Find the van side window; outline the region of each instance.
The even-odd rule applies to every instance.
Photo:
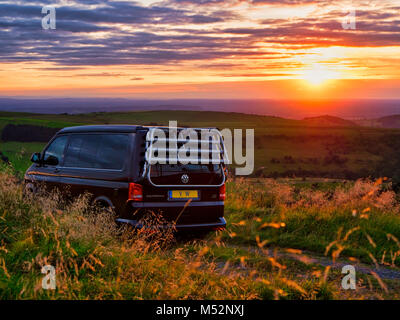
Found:
[[[120,134],[78,134],[76,135],[71,135],[69,144],[67,148],[64,165],[66,167],[87,168],[110,169],[121,170],[126,159],[128,149],[129,139],[128,135]]]
[[[65,148],[68,138],[67,136],[60,136],[55,139],[49,146],[49,147],[45,150],[43,158],[45,162],[51,156],[53,156],[57,158],[60,164],[61,164],[64,156],[64,152]]]

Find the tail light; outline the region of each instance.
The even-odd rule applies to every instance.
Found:
[[[136,201],[143,201],[143,189],[142,185],[133,183],[130,183],[129,186],[129,199],[127,200]]]
[[[223,185],[219,188],[219,200],[225,200],[226,196],[226,189],[225,184]]]

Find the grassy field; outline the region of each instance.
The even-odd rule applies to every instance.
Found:
[[[327,182],[323,191],[307,186],[267,180],[254,181],[242,180],[228,182],[226,209],[227,231],[210,234],[205,240],[176,239],[170,231],[134,232],[116,226],[110,214],[88,209],[85,197],[66,205],[55,195],[37,196],[33,199],[22,197],[22,187],[7,168],[0,172],[0,299],[399,299],[400,285],[399,255],[400,251],[400,229],[399,202],[394,193],[381,183],[362,181],[349,185],[344,185],[337,182]],[[357,267],[357,290],[345,290],[341,288],[341,265],[335,265],[342,260]],[[43,290],[41,268],[48,264],[56,266],[57,290]],[[330,201],[323,195],[334,192]],[[389,276],[381,275],[382,270],[389,272]],[[154,220],[150,218],[146,223],[151,225]]]
[[[390,257],[394,258],[393,263],[400,263],[400,257],[392,255],[399,249],[399,243],[390,236],[400,237],[400,220],[398,203],[399,197],[381,180],[374,182],[367,180],[359,180],[354,183],[324,183],[311,186],[277,182],[270,179],[263,179],[258,181],[236,180],[228,184],[230,199],[226,206],[232,226],[232,231],[235,235],[231,241],[237,244],[257,245],[256,236],[268,240],[268,244],[277,246],[308,250],[322,254],[329,253],[328,246],[334,251],[340,249],[341,254],[354,257],[363,262],[374,263],[372,256],[384,262]]]
[[[46,143],[32,142],[1,142],[1,147],[0,151],[2,151],[9,159],[9,160],[18,173],[22,174],[31,165],[30,158],[33,152],[40,152],[44,147]]]
[[[200,127],[237,128],[242,129],[255,128],[255,170],[254,175],[272,177],[322,177],[354,179],[368,176],[377,177],[391,174],[400,176],[400,157],[398,152],[400,137],[400,129],[380,129],[351,125],[345,121],[333,120],[329,117],[310,120],[291,120],[268,116],[262,116],[233,113],[185,111],[144,111],[142,112],[108,113],[97,113],[73,115],[62,114],[56,115],[0,112],[0,132],[6,124],[26,124],[56,128],[61,128],[68,126],[87,124],[118,124],[167,125],[169,120],[177,120],[179,125],[186,126]],[[37,144],[14,143],[6,144],[0,140],[0,151],[13,160],[21,156],[24,161],[14,161],[16,169],[22,171],[27,167],[22,162],[29,159],[29,155],[21,150],[32,151],[34,146],[38,152],[44,144]]]
[[[56,128],[84,124],[119,123],[151,125],[168,123],[169,119],[178,120],[180,125],[200,127],[256,128],[256,177],[243,179],[233,177],[228,181],[225,213],[228,224],[226,231],[211,234],[203,240],[176,239],[170,231],[151,234],[120,229],[109,214],[94,212],[82,198],[71,204],[62,203],[56,196],[43,195],[31,199],[23,198],[20,178],[28,166],[31,153],[42,149],[46,143],[32,142],[0,141],[0,151],[10,160],[10,165],[1,164],[0,175],[0,298],[5,299],[400,299],[400,198],[392,189],[390,179],[354,180],[342,179],[348,177],[389,176],[400,168],[398,160],[399,130],[377,129],[353,126],[340,126],[314,121],[300,121],[250,115],[202,112],[161,111],[157,112],[101,113],[82,115],[47,115],[0,112],[0,130],[8,124],[26,124]],[[41,290],[41,267],[47,264],[55,265],[57,272],[57,291]],[[350,264],[357,267],[357,290],[342,290],[341,285],[341,266]],[[270,179],[263,176],[280,177]]]

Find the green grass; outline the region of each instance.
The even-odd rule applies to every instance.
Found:
[[[367,142],[379,139],[380,135],[398,131],[355,127],[325,127],[307,126],[301,121],[259,116],[230,113],[183,111],[150,111],[152,112],[96,113],[84,115],[47,115],[0,112],[0,122],[26,123],[59,127],[67,125],[87,123],[87,124],[110,123],[151,124],[149,123],[167,124],[169,119],[177,119],[180,124],[194,126],[243,127],[256,127],[256,137],[269,137],[260,140],[256,152],[256,166],[265,166],[264,172],[282,172],[295,169],[300,165],[305,170],[321,171],[334,173],[343,170],[343,166],[333,164],[324,165],[322,160],[327,153],[326,144],[335,140],[346,141],[333,146],[339,149],[346,149],[347,154],[342,156],[348,157],[350,162],[346,164],[352,171],[372,169],[381,157],[368,153],[362,144],[350,144],[351,138],[358,142],[361,137],[367,138]],[[254,186],[252,193],[246,199],[257,197],[265,198],[264,202],[257,201],[250,208],[236,207],[227,202],[227,215],[231,222],[237,222],[249,217],[262,216],[262,222],[249,221],[248,227],[233,241],[254,244],[256,232],[260,237],[268,238],[271,244],[287,247],[294,247],[323,253],[327,245],[335,240],[340,226],[344,226],[344,232],[360,225],[361,230],[355,232],[349,240],[352,248],[345,249],[344,253],[358,257],[364,260],[370,260],[369,252],[382,257],[384,251],[394,250],[394,242],[386,239],[388,233],[393,234],[400,238],[397,215],[373,211],[369,219],[361,220],[351,215],[353,208],[335,210],[335,204],[330,204],[329,214],[319,212],[320,208],[286,207],[284,209],[275,207],[273,197],[268,198],[263,188],[271,188],[261,181],[258,185],[255,179],[247,188]],[[20,176],[30,165],[29,160],[31,153],[41,150],[45,144],[40,143],[1,142],[0,149],[10,160]],[[310,189],[319,192],[325,192],[327,197],[334,192],[336,188],[351,188],[351,184],[344,185],[340,182],[327,182],[322,179],[307,178],[305,181],[292,179],[290,183],[295,183],[294,194]],[[289,154],[295,159],[314,157],[320,159],[319,164],[295,163],[270,163],[271,158],[280,158]],[[283,212],[286,228],[279,229],[267,228],[258,231],[257,227],[263,223],[281,220]],[[372,236],[382,245],[377,248],[368,248],[367,234]]]
[[[243,230],[234,229],[239,235],[234,242],[256,245],[255,237],[258,235],[263,239],[268,239],[270,245],[274,245],[282,247],[302,249],[324,254],[328,245],[337,239],[339,230],[343,226],[342,236],[351,229],[359,227],[360,229],[353,233],[345,243],[345,248],[341,255],[356,257],[367,263],[372,263],[371,259],[368,254],[369,251],[376,257],[381,258],[384,253],[397,252],[399,249],[395,242],[387,238],[387,234],[392,234],[400,238],[400,217],[393,215],[386,217],[380,213],[374,214],[368,219],[363,219],[353,218],[349,212],[332,212],[331,216],[327,217],[315,212],[297,210],[295,211],[288,211],[285,220],[285,227],[280,229],[268,228],[261,230],[257,229],[264,223],[279,221],[279,215],[272,214],[262,219],[262,223],[256,223]],[[370,235],[376,244],[376,249],[369,242],[366,234]],[[239,214],[236,220],[241,217]],[[249,234],[249,230],[254,231]],[[400,258],[395,260],[399,262]]]
[[[76,125],[80,123],[72,122],[67,122],[55,120],[49,120],[33,118],[23,117],[2,117],[0,111],[0,130],[2,130],[3,129],[5,125],[9,124],[20,125],[30,125],[47,127],[54,128],[61,128]]]
[[[6,156],[7,156],[13,167],[16,171],[22,174],[31,165],[30,160],[32,153],[39,152],[43,149],[46,144],[45,143],[31,142],[1,142],[0,146],[0,151]]]
[[[266,253],[261,249],[274,245],[313,249],[320,252],[331,236],[336,239],[338,230],[345,224],[339,243],[355,250],[368,245],[355,232],[343,242],[344,231],[357,224],[369,231],[377,246],[376,251],[396,249],[383,239],[386,231],[398,236],[400,222],[391,211],[387,209],[385,218],[376,211],[376,218],[360,221],[355,219],[352,226],[345,226],[350,221],[340,211],[334,212],[328,206],[319,212],[312,209],[285,211],[282,190],[275,188],[284,188],[284,184],[270,185],[270,190],[280,191],[280,197],[276,197],[277,193],[254,192],[252,183],[248,181],[236,181],[237,188],[233,189],[231,182],[228,189],[227,212],[228,228],[226,232],[211,234],[204,240],[176,242],[169,232],[160,232],[151,236],[145,232],[122,231],[117,229],[109,213],[89,211],[84,197],[68,205],[60,202],[56,195],[43,194],[30,198],[22,197],[22,185],[6,170],[0,172],[0,299],[355,299],[398,298],[399,280],[384,281],[388,292],[382,289],[372,276],[360,274],[359,278],[372,283],[373,287],[345,293],[340,287],[341,277],[340,270],[333,269],[324,277],[326,270],[322,265],[299,261]],[[56,266],[57,289],[53,291],[41,289],[42,275],[40,271],[42,266],[48,264]],[[270,221],[278,222],[278,211],[280,220],[285,220],[286,227],[261,229],[257,225]],[[258,235],[260,241],[268,240],[268,244],[258,246],[255,240]],[[240,200],[242,196],[246,196],[248,202]],[[261,217],[261,221],[255,221],[254,217]],[[253,191],[250,197],[246,188]],[[286,219],[281,215],[284,210]],[[286,196],[286,202],[292,200]],[[302,189],[312,190],[306,186]]]
[[[9,174],[0,172],[0,289],[0,298],[5,299],[241,299],[274,298],[274,285],[265,284],[248,276],[233,273],[229,269],[226,275],[215,269],[215,264],[204,254],[208,252],[206,244],[194,243],[189,245],[172,243],[169,233],[160,233],[150,239],[143,233],[126,233],[121,236],[109,215],[91,213],[85,210],[86,204],[82,198],[70,206],[60,208],[58,199],[38,196],[33,199],[23,199],[22,188]],[[50,264],[56,266],[57,282],[57,291],[48,291],[41,289],[41,281],[43,276],[40,272],[42,265]],[[273,273],[270,277],[279,277]],[[294,290],[288,288],[287,292]]]
[[[68,207],[46,196],[28,200],[22,198],[22,187],[11,175],[0,170],[0,298],[7,299],[280,299],[307,299],[398,298],[400,284],[398,280],[384,281],[390,290],[386,293],[372,276],[360,275],[361,279],[373,285],[356,292],[344,292],[340,288],[341,270],[330,270],[326,282],[321,275],[326,270],[322,265],[305,263],[283,257],[274,259],[260,248],[299,249],[330,257],[340,252],[340,257],[353,257],[373,266],[373,259],[380,263],[399,266],[400,247],[396,240],[400,238],[399,202],[387,183],[375,185],[371,182],[351,182],[338,179],[310,178],[270,179],[256,178],[230,181],[227,186],[226,216],[228,223],[227,232],[212,234],[203,241],[178,242],[154,241],[140,234],[128,240],[115,233],[115,226],[108,220],[88,213],[82,201]],[[375,168],[379,163],[388,164],[383,155],[398,156],[398,149],[387,141],[396,141],[399,130],[378,129],[357,127],[324,127],[295,120],[229,113],[183,111],[157,111],[152,112],[98,113],[79,115],[49,115],[0,112],[0,131],[7,124],[27,124],[57,128],[85,124],[168,124],[168,120],[178,120],[178,124],[196,127],[243,128],[254,128],[256,133],[256,168],[263,167],[263,174],[282,173],[300,169],[340,177],[343,170],[349,170],[361,176],[376,174]],[[29,165],[30,154],[41,150],[46,143],[0,142],[0,150],[12,163],[12,174],[20,177]],[[47,263],[58,265],[58,288],[55,292],[42,290],[40,267]],[[344,165],[325,164],[324,160],[331,152],[349,160]],[[295,163],[283,162],[284,156],[291,156]],[[317,158],[316,163],[303,161],[308,158]],[[280,163],[271,163],[272,158],[278,159]]]
[[[391,263],[390,256],[400,252],[400,242],[395,241],[400,238],[400,225],[399,202],[396,195],[383,184],[377,185],[368,181],[360,181],[346,184],[330,183],[323,188],[320,184],[299,186],[298,184],[278,183],[271,180],[266,180],[261,183],[249,183],[238,180],[227,185],[232,196],[226,203],[226,215],[231,226],[230,231],[236,235],[230,238],[228,234],[224,237],[229,242],[237,244],[257,245],[256,236],[260,237],[260,241],[268,239],[268,245],[312,251],[318,253],[331,255],[336,249],[341,249],[341,255],[357,258],[368,263],[373,263],[371,256],[380,261],[385,257],[385,262]],[[393,262],[400,264],[400,259],[398,255]],[[326,250],[331,244],[331,250]],[[346,237],[348,231],[352,232]]]

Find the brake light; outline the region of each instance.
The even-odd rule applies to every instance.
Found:
[[[130,183],[129,186],[129,199],[127,200],[136,201],[142,201],[143,199],[143,189],[142,185],[133,183]]]
[[[225,184],[223,185],[219,188],[219,199],[221,200],[225,200],[226,196],[226,189]]]

